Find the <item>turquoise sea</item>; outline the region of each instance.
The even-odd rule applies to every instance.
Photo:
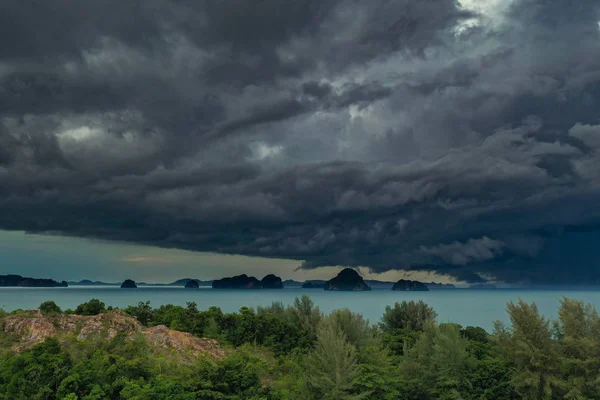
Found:
[[[463,289],[422,292],[395,292],[390,290],[378,289],[368,292],[332,292],[316,289],[287,288],[280,290],[214,290],[210,288],[191,290],[180,287],[141,287],[137,289],[121,289],[117,287],[81,287],[74,286],[66,288],[0,288],[0,306],[6,310],[37,308],[45,300],[53,300],[63,309],[72,308],[92,298],[98,298],[108,306],[123,307],[136,304],[141,301],[150,301],[152,306],[157,307],[164,304],[172,304],[185,306],[186,302],[197,302],[199,309],[206,309],[211,306],[218,306],[225,312],[233,312],[244,306],[269,305],[276,300],[291,305],[296,297],[308,294],[325,313],[338,308],[348,308],[355,312],[361,313],[373,323],[378,323],[386,306],[402,300],[423,300],[432,306],[438,313],[438,322],[455,322],[465,325],[476,325],[491,331],[494,319],[509,322],[505,311],[506,303],[521,298],[529,302],[534,300],[543,314],[550,317],[555,317],[560,297],[565,296],[582,300],[600,307],[600,291],[516,290],[471,290]]]

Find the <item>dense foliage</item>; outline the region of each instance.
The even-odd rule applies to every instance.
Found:
[[[511,326],[496,323],[491,334],[481,328],[436,322],[436,312],[423,302],[403,302],[387,308],[379,324],[375,326],[346,308],[325,315],[305,295],[286,308],[281,302],[255,310],[244,307],[237,313],[224,313],[215,306],[201,312],[193,302],[184,307],[169,305],[153,308],[147,302],[123,310],[147,326],[164,325],[170,328],[216,339],[228,349],[226,356],[217,360],[201,356],[190,362],[183,362],[169,353],[157,354],[140,335],[129,341],[118,335],[114,340],[93,340],[79,341],[72,337],[52,339],[19,352],[11,350],[14,340],[0,333],[0,399],[53,399],[86,400],[99,399],[314,400],[318,399],[343,400],[427,400],[431,399],[516,400],[600,399],[600,317],[593,306],[565,298],[561,302],[557,321],[551,321],[540,314],[536,306],[521,301],[507,305]],[[93,299],[68,312],[84,315],[95,315],[106,311],[104,304]],[[45,302],[39,307],[44,315],[55,315],[62,312],[54,302]],[[0,321],[10,314],[0,310]]]

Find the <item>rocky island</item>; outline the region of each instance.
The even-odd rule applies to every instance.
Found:
[[[330,280],[325,283],[324,289],[328,291],[370,291],[371,289],[364,281],[358,272],[350,268],[344,268],[337,276]]]
[[[58,282],[54,280],[50,279],[41,279],[37,278],[23,277],[19,275],[0,275],[0,287],[68,287],[68,283],[66,281]]]
[[[282,279],[272,274],[267,275],[260,281],[256,278],[252,276],[248,276],[245,274],[236,276],[223,278],[212,282],[212,287],[215,289],[283,289]]]
[[[232,277],[228,277],[212,281],[212,289],[258,289],[262,288],[262,284],[258,279],[254,277],[250,277],[245,274]]]
[[[401,279],[395,283],[392,288],[393,291],[429,291],[429,288],[423,283],[418,281],[414,281]]]
[[[198,281],[191,279],[185,284],[184,288],[189,289],[198,289],[200,285],[199,285]]]
[[[130,288],[137,288],[136,282],[130,279],[127,279],[121,284],[121,288],[125,288],[129,289]]]
[[[261,280],[261,284],[263,289],[283,289],[283,286],[282,279],[272,274],[268,274]]]

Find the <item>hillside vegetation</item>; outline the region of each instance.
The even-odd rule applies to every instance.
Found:
[[[92,300],[72,310],[62,310],[52,302],[46,302],[37,310],[0,312],[0,399],[131,399],[284,400],[338,399],[403,400],[454,399],[483,400],[600,399],[600,318],[593,306],[564,297],[555,322],[540,315],[536,305],[520,301],[506,305],[511,322],[507,327],[497,322],[492,333],[476,327],[436,322],[437,313],[424,302],[402,302],[388,307],[378,324],[372,324],[346,308],[324,315],[306,295],[287,308],[278,302],[255,310],[244,307],[237,313],[224,313],[215,306],[201,312],[193,302],[184,307],[169,305],[154,308],[145,302],[122,310],[107,309],[99,300]]]

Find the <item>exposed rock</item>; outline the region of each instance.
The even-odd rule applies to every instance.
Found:
[[[144,329],[143,333],[149,343],[157,347],[166,348],[173,348],[179,351],[190,351],[196,354],[208,354],[215,358],[219,358],[224,356],[224,350],[215,339],[201,338],[196,337],[189,333],[172,330],[163,325],[159,325],[145,330]]]
[[[262,289],[262,284],[258,279],[254,277],[249,277],[245,274],[232,277],[228,277],[218,280],[214,280],[212,283],[212,287],[215,289]]]
[[[19,275],[0,275],[0,287],[68,287],[68,283],[66,281],[58,282],[54,280],[50,279],[41,279],[37,278],[23,277]]]
[[[307,289],[321,289],[325,288],[325,286],[326,282],[324,281],[313,280],[311,281],[306,281],[302,286],[302,288]]]
[[[283,286],[282,279],[272,274],[268,274],[261,280],[261,284],[263,289],[283,289]]]
[[[113,339],[119,334],[123,334],[129,338],[136,334],[142,334],[153,347],[172,348],[178,351],[188,351],[194,354],[207,354],[216,358],[224,356],[224,351],[217,341],[210,339],[196,337],[190,334],[169,329],[164,326],[146,328],[133,317],[119,310],[115,310],[93,316],[86,316],[59,314],[54,316],[44,316],[37,309],[27,312],[6,317],[1,328],[7,333],[17,336],[20,340],[12,349],[18,351],[42,342],[49,337],[56,337],[60,339],[68,335],[73,335],[81,341],[95,337]]]
[[[331,291],[368,291],[372,289],[365,283],[363,279],[358,272],[354,270],[349,268],[344,268],[337,276],[330,280],[326,282],[324,289]]]
[[[187,289],[197,289],[199,288],[199,284],[197,281],[192,279],[187,282],[184,287]]]
[[[137,288],[136,282],[130,279],[126,279],[121,285],[121,288]]]
[[[426,285],[421,282],[401,279],[393,285],[392,290],[397,291],[429,291]]]

